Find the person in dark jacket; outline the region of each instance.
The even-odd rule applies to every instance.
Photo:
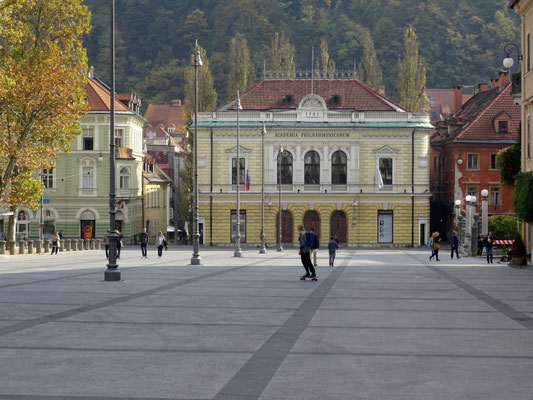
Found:
[[[454,251],[458,260],[460,257],[458,253],[459,243],[459,242],[456,231],[453,231],[452,236],[450,240],[451,248],[451,259],[453,259]]]
[[[149,238],[146,228],[143,228],[143,230],[140,234],[140,241],[142,256],[142,258],[147,258],[147,246]]]
[[[331,236],[328,245],[329,259],[329,263],[330,267],[334,267],[334,263],[336,254],[336,250],[338,250],[338,244],[334,236]]]
[[[315,268],[317,265],[317,255],[319,247],[319,241],[318,236],[315,232],[314,228],[312,227],[311,226],[310,231],[312,237],[312,241],[311,250],[313,258],[313,264]]]
[[[477,249],[477,256],[482,256],[484,245],[484,238],[482,234],[480,234],[478,238]]]
[[[439,243],[441,240],[439,232],[434,232],[430,241],[432,249],[432,254],[430,257],[430,261],[435,256],[437,261],[441,261],[438,257],[439,247],[440,249]]]
[[[311,250],[307,243],[307,236],[303,225],[300,224],[298,227],[299,233],[299,242],[300,248],[299,253],[301,257],[302,264],[306,272],[307,273],[300,278],[303,279],[310,277],[315,277],[316,273],[310,258],[310,252]]]
[[[493,263],[493,243],[492,234],[489,232],[487,236],[485,237],[484,241],[484,245],[486,249],[487,264],[488,263]]]

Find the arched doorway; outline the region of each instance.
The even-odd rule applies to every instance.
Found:
[[[86,239],[95,238],[95,215],[91,210],[87,210],[80,214],[80,237]]]
[[[337,235],[340,243],[347,243],[347,221],[346,214],[342,211],[338,210],[333,212],[331,216],[330,227],[330,236],[334,236]]]
[[[290,212],[286,210],[282,210],[282,243],[293,243],[293,220],[292,216]],[[279,212],[276,217],[276,222],[275,243],[277,243],[279,235]]]
[[[305,213],[303,221],[304,227],[306,231],[310,231],[311,228],[314,228],[315,233],[317,234],[320,239],[320,220],[319,216],[317,212],[313,210],[310,210]]]

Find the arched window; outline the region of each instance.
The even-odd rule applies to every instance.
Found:
[[[304,184],[320,184],[320,157],[318,153],[314,151],[310,151],[306,153],[304,160]]]
[[[293,183],[293,157],[290,152],[285,150],[280,154],[278,154],[278,166],[279,170],[277,172],[277,184],[280,184],[280,173],[281,171],[281,184],[285,184],[289,185]]]
[[[331,178],[332,184],[337,185],[346,185],[347,181],[347,158],[346,154],[342,151],[335,151],[332,156],[332,174]]]
[[[120,176],[120,189],[125,189],[129,188],[129,183],[130,175],[129,168],[125,167],[122,167],[120,170],[119,174]]]

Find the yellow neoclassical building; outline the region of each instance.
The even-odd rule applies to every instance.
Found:
[[[237,111],[237,99],[232,100],[210,113],[200,113],[198,117],[198,165],[200,244],[227,245],[236,241],[236,224],[237,164],[240,169],[240,221],[243,246],[260,244],[263,203],[266,242],[272,249],[279,237],[278,213],[281,209],[281,236],[283,244],[296,244],[298,240],[297,226],[302,223],[308,229],[314,227],[324,245],[331,235],[337,235],[342,243],[349,246],[379,245],[390,246],[416,246],[425,244],[429,234],[429,134],[432,128],[427,113],[410,113],[356,80],[264,80],[247,89],[239,98],[243,110]],[[237,162],[237,131],[239,135],[239,162]]]

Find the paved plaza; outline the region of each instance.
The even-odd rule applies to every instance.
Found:
[[[255,249],[245,249],[243,259],[234,259],[232,249],[200,249],[205,266],[190,266],[191,248],[169,249],[160,260],[152,248],[147,259],[142,259],[139,248],[123,250],[120,262],[123,282],[103,282],[105,259],[102,251],[0,257],[0,399],[90,400],[131,399],[299,400],[508,399],[533,399],[533,271],[514,269],[502,264],[487,265],[482,259],[464,258],[450,261],[448,253],[441,255],[441,262],[428,261],[428,250],[340,250],[335,268],[327,267],[327,255],[323,250],[319,257],[318,282],[298,280],[303,272],[296,249],[286,249],[282,254],[270,249],[264,256]]]

